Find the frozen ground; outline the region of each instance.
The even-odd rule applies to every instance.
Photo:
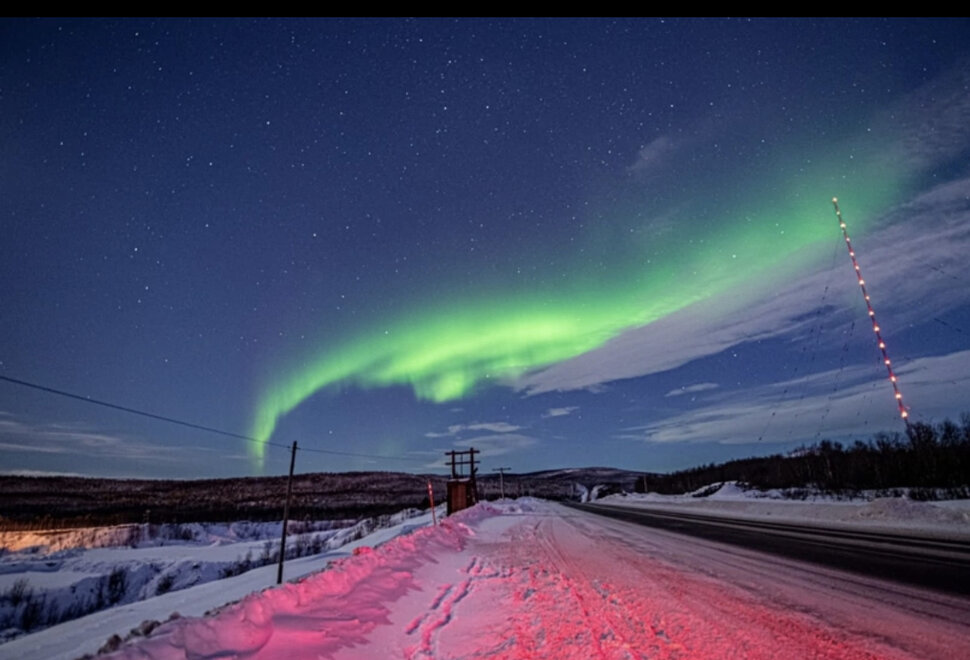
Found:
[[[634,507],[659,511],[675,511],[734,518],[816,525],[835,528],[865,529],[876,532],[903,532],[938,538],[970,539],[970,500],[956,500],[929,502],[914,501],[904,497],[878,497],[862,495],[852,499],[839,499],[823,496],[810,497],[804,500],[786,498],[778,491],[743,490],[732,482],[726,482],[711,493],[699,498],[696,494],[679,495],[641,494],[612,495],[599,499],[594,503]],[[708,487],[698,492],[710,492],[713,487]]]
[[[112,658],[338,658],[868,658],[873,659],[970,657],[970,601],[663,532],[535,500],[480,505],[449,518],[441,526],[419,528],[372,549],[373,541],[325,570],[284,586],[253,594],[204,618],[184,617],[159,626],[147,637],[121,648]],[[97,622],[111,611],[91,617],[93,622],[60,631],[56,628],[0,646],[0,656],[14,658],[71,657],[64,647],[82,651],[92,636],[102,641],[112,626]],[[193,589],[170,595],[184,599],[155,608],[155,619],[174,608],[188,615]],[[31,638],[46,634],[48,639],[31,646]]]
[[[59,631],[69,630],[71,618],[92,625],[100,614],[83,614],[112,608],[102,614],[114,626],[101,638],[92,634],[79,646],[65,646],[68,657],[76,657],[78,647],[93,653],[113,632],[126,632],[146,619],[164,619],[183,606],[182,614],[197,614],[275,583],[281,524],[240,522],[228,524],[191,524],[152,527],[136,525],[21,534],[5,533],[1,539],[11,550],[0,555],[0,639],[8,640],[21,635],[25,616],[33,618],[35,631],[26,636],[32,639],[54,639],[61,633],[45,634],[44,628],[61,618],[66,622],[53,626]],[[356,541],[369,534],[369,544],[428,523],[431,514],[416,518],[417,510],[408,510],[395,515],[363,520],[355,524],[323,521],[290,522],[287,555],[316,555],[287,561],[286,576],[295,577],[324,568],[331,559],[351,553]],[[0,645],[0,658],[19,657],[9,642]],[[377,527],[393,528],[372,534]]]

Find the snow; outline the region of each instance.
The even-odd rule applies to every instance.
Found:
[[[146,619],[165,620],[173,610],[182,615],[121,646],[110,658],[167,660],[173,658],[653,658],[970,658],[970,603],[965,599],[843,572],[584,513],[549,502],[524,498],[477,505],[429,527],[430,515],[402,523],[321,556],[287,562],[287,585],[266,588],[276,575],[273,566],[101,612],[0,645],[0,658],[72,658],[99,648],[112,633],[123,635]],[[881,503],[870,509],[861,504],[824,502],[852,512],[871,511],[884,522],[900,515],[904,524],[922,507]],[[722,493],[722,501],[744,502],[746,495]],[[958,505],[941,508],[962,515]]]
[[[850,499],[837,499],[827,496],[811,496],[804,500],[787,498],[781,491],[762,491],[743,489],[733,482],[725,482],[714,492],[702,497],[697,495],[710,491],[713,487],[706,487],[692,494],[678,495],[661,495],[656,493],[612,495],[599,499],[596,503],[658,511],[679,512],[753,520],[761,520],[849,529],[863,529],[874,532],[893,532],[915,534],[932,538],[963,539],[970,540],[970,500],[955,500],[931,502],[914,501],[904,497],[877,497],[865,494]]]
[[[114,548],[123,547],[138,548],[179,545],[222,545],[244,541],[254,541],[279,539],[281,530],[280,522],[259,522],[237,521],[228,523],[188,523],[169,525],[134,524],[35,531],[0,532],[0,546],[10,552],[29,552],[35,554],[46,554],[75,548]],[[288,532],[318,532],[338,529],[346,525],[340,522],[328,521],[315,521],[311,522],[291,521],[288,526]]]
[[[164,525],[149,539],[142,529],[133,537],[128,526],[71,530],[29,535],[27,542],[17,544],[17,534],[8,533],[6,540],[22,550],[0,555],[0,612],[7,621],[19,622],[25,607],[9,598],[20,582],[41,606],[41,617],[51,611],[85,613],[116,605],[111,609],[74,619],[0,645],[0,659],[14,649],[38,647],[36,655],[20,650],[13,657],[72,657],[96,651],[112,633],[125,633],[145,620],[165,620],[174,611],[196,616],[276,582],[277,562],[225,579],[226,572],[238,573],[247,556],[253,559],[252,565],[264,564],[279,552],[280,521],[273,523],[192,524],[178,526],[183,534],[167,534]],[[367,519],[352,525],[323,521],[291,523],[288,548],[312,548],[314,543],[329,552],[286,561],[284,576],[289,580],[325,568],[331,560],[349,555],[361,543],[358,539],[381,522]],[[410,509],[384,519],[389,526],[365,536],[372,546],[431,522],[431,512],[415,517],[418,512]],[[7,639],[22,633],[16,627],[0,632]],[[84,639],[62,644],[58,638],[84,635]],[[84,634],[88,625],[104,631]],[[114,574],[125,576],[111,588]],[[143,547],[127,547],[136,538]],[[293,531],[301,529],[313,530],[300,535]]]

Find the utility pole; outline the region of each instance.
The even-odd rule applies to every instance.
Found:
[[[283,569],[286,547],[287,525],[291,498],[293,477],[297,447],[297,443],[295,440],[292,445],[291,456],[291,460],[287,485],[287,493],[285,502],[281,538],[281,542],[278,567],[277,584],[281,584],[283,575]]]
[[[481,453],[471,447],[468,450],[469,455],[470,475],[470,485],[472,496],[472,504],[476,503],[478,500],[477,479],[476,481],[477,469],[475,466],[475,453]]]
[[[499,468],[494,468],[493,471],[499,472],[500,476],[500,488],[501,498],[505,500],[504,485],[504,473],[512,469],[508,467],[501,467]]]

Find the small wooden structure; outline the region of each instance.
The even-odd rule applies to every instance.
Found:
[[[473,505],[477,502],[477,488],[476,479],[477,469],[475,465],[475,453],[481,453],[473,448],[463,451],[449,451],[444,454],[450,457],[451,477],[447,484],[447,511],[448,515]],[[467,477],[464,473],[465,465],[469,466],[469,471]]]

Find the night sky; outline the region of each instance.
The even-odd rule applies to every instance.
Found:
[[[0,381],[0,472],[190,478],[285,473],[292,441],[300,443],[297,471],[440,470],[448,449],[483,449],[483,471],[506,466],[519,471],[597,465],[662,472],[730,458],[786,451],[824,438],[849,442],[904,429],[831,202],[837,196],[912,421],[938,422],[970,409],[970,21],[957,20],[2,20],[0,29],[0,375],[256,439],[259,443],[187,428]]]

